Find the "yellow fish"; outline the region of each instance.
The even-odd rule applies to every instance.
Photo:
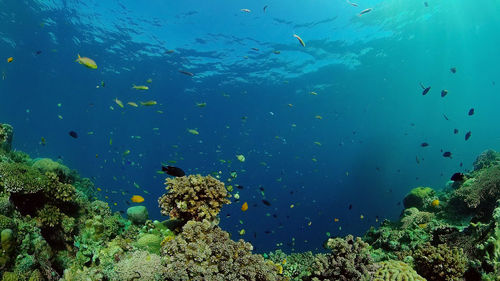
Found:
[[[136,86],[138,85],[133,85],[133,87],[131,88],[138,90],[148,90],[149,88],[148,86],[142,85]]]
[[[319,120],[322,120],[324,118],[322,116],[318,115],[316,115],[315,118]]]
[[[196,103],[196,106],[201,108],[206,107],[206,103],[204,102],[202,103]]]
[[[315,92],[313,91],[309,93],[312,95],[319,95]]]
[[[122,108],[124,108],[124,106],[122,102],[123,101],[121,101],[116,98],[115,99],[115,103]]]
[[[87,68],[96,69],[97,69],[97,65],[96,65],[95,61],[87,57],[81,57],[78,53],[78,57],[75,61],[87,67]]]
[[[195,129],[188,129],[188,132],[191,134],[195,135],[199,135],[199,132]]]
[[[135,203],[140,203],[144,202],[144,198],[142,196],[138,195],[134,195],[131,197],[131,201]]]
[[[145,81],[148,83],[152,83],[152,79],[150,78]]]
[[[299,35],[295,34],[292,36],[295,37],[304,48],[306,46],[304,41],[303,40]]]
[[[141,105],[146,106],[152,106],[157,104],[157,102],[153,100],[149,101],[143,102],[141,102]]]
[[[137,103],[133,102],[128,102],[127,104],[134,107],[138,107]]]
[[[245,156],[243,155],[236,155],[236,158],[241,162],[245,162]]]
[[[323,145],[319,142],[316,141],[313,143],[319,146]]]
[[[10,63],[12,62],[14,58],[13,57],[9,57],[8,59],[7,57],[7,62]]]

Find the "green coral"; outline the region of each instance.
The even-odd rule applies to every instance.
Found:
[[[142,234],[138,239],[136,243],[136,247],[140,249],[145,250],[149,252],[154,254],[158,254],[160,253],[161,243],[163,239],[160,236],[152,234]]]
[[[51,199],[55,201],[68,202],[74,202],[76,195],[76,191],[75,187],[70,184],[60,182],[58,177],[55,173],[51,172],[46,172],[45,175],[49,180],[49,184],[46,189],[48,194]]]
[[[13,272],[4,272],[3,274],[2,281],[22,281],[19,278],[18,274],[17,274]]]
[[[277,265],[281,265],[283,269],[283,276],[287,277],[293,281],[301,281],[306,277],[311,275],[311,266],[314,261],[314,256],[311,252],[297,253],[293,253],[289,255],[278,249],[279,250],[269,253],[268,257],[273,263]]]
[[[133,280],[156,281],[163,280],[164,270],[160,256],[155,254],[150,253],[146,251],[134,251],[129,255],[118,262],[115,266],[115,273],[110,275],[112,281]]]
[[[496,152],[493,150],[489,149],[481,153],[476,159],[473,164],[474,170],[476,171],[496,165],[500,165],[500,154]]]
[[[450,248],[445,244],[440,244],[437,246],[433,246],[427,243],[415,251],[413,255],[415,267],[417,272],[428,280],[431,281],[458,281],[462,279],[467,268],[468,261],[464,254],[462,249],[456,247]]]
[[[32,167],[38,169],[42,174],[46,174],[48,172],[55,174],[61,182],[66,183],[74,183],[74,178],[72,174],[70,169],[66,166],[49,158],[37,158],[33,160]]]
[[[0,214],[7,215],[11,215],[11,214],[13,210],[13,206],[11,202],[10,201],[8,196],[0,196]]]
[[[8,152],[11,150],[13,134],[13,128],[11,125],[7,124],[0,124],[0,150],[2,150],[6,152]]]
[[[375,264],[379,267],[372,277],[374,281],[427,281],[419,275],[418,275],[416,271],[404,262],[392,260],[388,260]]]
[[[31,194],[39,192],[43,190],[48,184],[48,179],[43,175],[36,169],[22,163],[0,163],[0,185],[7,191],[12,193]]]
[[[60,225],[65,215],[55,206],[51,205],[45,205],[45,207],[38,211],[37,214],[37,219],[40,224],[42,227],[46,227],[53,228]]]
[[[181,219],[185,221],[192,220],[201,221],[205,219],[210,220],[215,220],[221,208],[225,204],[231,203],[227,198],[230,196],[225,187],[224,183],[210,176],[203,177],[200,175],[191,175],[183,177],[167,178],[166,183],[166,188],[168,192],[158,199],[162,215],[168,215],[172,218]]]
[[[422,211],[424,207],[430,203],[429,201],[433,201],[430,199],[433,198],[435,194],[435,192],[432,188],[428,187],[417,187],[413,189],[406,195],[406,196],[403,201],[404,207],[407,208],[414,207]]]

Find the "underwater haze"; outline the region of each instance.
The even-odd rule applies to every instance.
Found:
[[[99,198],[109,203],[114,211],[127,211],[133,195],[141,195],[152,219],[163,220],[157,200],[165,191],[166,174],[161,172],[162,164],[181,168],[188,174],[213,175],[233,188],[231,204],[221,209],[220,225],[236,239],[240,237],[251,242],[259,253],[279,248],[286,252],[321,250],[323,242],[330,236],[360,235],[386,218],[397,219],[403,209],[401,199],[414,187],[431,186],[438,190],[444,187],[454,173],[471,170],[474,158],[487,148],[499,149],[500,133],[498,126],[500,43],[500,2],[493,0],[460,1],[454,0],[361,0],[355,3],[342,0],[289,1],[282,0],[224,1],[54,0],[50,1],[0,0],[0,72],[0,120],[15,127],[14,147],[36,157],[57,159],[95,182]],[[97,70],[76,62],[78,55],[95,61]],[[249,210],[240,209],[245,201]]]

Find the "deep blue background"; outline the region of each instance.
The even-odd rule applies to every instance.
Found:
[[[239,202],[225,207],[221,213],[221,226],[238,239],[241,228],[247,230],[242,239],[251,241],[259,252],[275,249],[277,244],[287,252],[320,249],[328,231],[333,236],[351,234],[361,235],[380,218],[397,218],[402,208],[399,202],[410,189],[417,186],[443,187],[452,173],[469,169],[474,158],[486,148],[498,148],[500,133],[498,129],[498,55],[500,19],[498,1],[428,1],[428,8],[420,1],[364,1],[356,8],[343,1],[270,1],[148,1],[73,1],[4,1],[0,2],[0,70],[4,78],[0,82],[0,121],[15,126],[14,147],[37,157],[61,158],[63,163],[92,179],[103,191],[99,194],[116,210],[127,210],[126,202],[134,194],[142,195],[153,219],[161,219],[156,199],[164,193],[164,175],[157,174],[162,162],[173,160],[188,173],[208,174],[221,171],[221,180],[226,181],[231,171],[237,171],[236,183],[242,185]],[[115,97],[124,102],[155,100],[160,104],[152,107],[117,107]],[[88,69],[74,62],[78,54],[90,57],[99,65],[97,70]],[[132,84],[144,85],[149,77],[153,81],[146,92],[132,90]],[[427,96],[422,96],[419,82],[433,87]],[[263,205],[259,187],[263,187],[270,207]],[[302,47],[294,37],[295,32],[304,39],[307,47]],[[443,158],[441,150],[453,152],[453,159]],[[79,139],[73,139],[67,134],[71,129],[79,133]],[[361,17],[358,13],[369,6],[373,11]],[[195,73],[193,78],[179,73],[182,69]],[[246,200],[250,207],[245,213],[239,210]],[[243,164],[235,158],[238,153],[246,156]],[[466,116],[470,107],[475,107],[476,115]],[[188,134],[187,129],[197,128],[199,135]],[[463,136],[470,129],[472,136],[466,143]],[[442,89],[450,90],[445,98],[439,97]],[[199,102],[207,102],[206,108],[196,107]],[[420,148],[421,142],[428,142],[430,147]],[[450,73],[450,67],[457,67],[457,74]],[[42,137],[46,138],[46,146],[39,144]],[[13,56],[15,61],[7,64],[6,59]],[[251,13],[240,12],[244,8],[252,9]],[[96,88],[103,80],[106,87]]]

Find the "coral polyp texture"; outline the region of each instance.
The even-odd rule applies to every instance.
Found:
[[[210,220],[215,220],[223,205],[230,203],[229,199],[229,194],[225,188],[224,183],[210,176],[204,177],[200,175],[190,175],[181,177],[169,178],[165,182],[167,193],[159,198],[159,204],[161,209],[161,213],[175,219],[180,219],[186,221],[192,220],[201,221],[205,219]]]
[[[30,159],[29,155],[11,149],[0,145],[0,280],[37,281],[107,281],[130,280],[210,281],[214,280],[263,281],[283,280],[298,281],[425,281],[477,281],[500,281],[500,164],[498,153],[491,151],[483,152],[474,163],[475,170],[464,175],[464,179],[450,184],[443,183],[443,188],[418,187],[410,190],[404,201],[404,209],[396,221],[383,220],[378,226],[372,226],[362,238],[352,236],[329,238],[324,244],[328,253],[307,252],[287,254],[279,249],[269,254],[254,254],[252,244],[243,240],[234,241],[219,225],[218,213],[231,197],[223,183],[210,176],[192,175],[166,179],[167,193],[159,198],[161,213],[171,217],[165,221],[149,220],[150,212],[145,206],[130,207],[125,218],[118,212],[113,212],[106,202],[95,199],[97,195],[91,180],[83,178],[60,162],[45,158]],[[12,128],[3,123],[0,127],[0,141],[12,140]]]

